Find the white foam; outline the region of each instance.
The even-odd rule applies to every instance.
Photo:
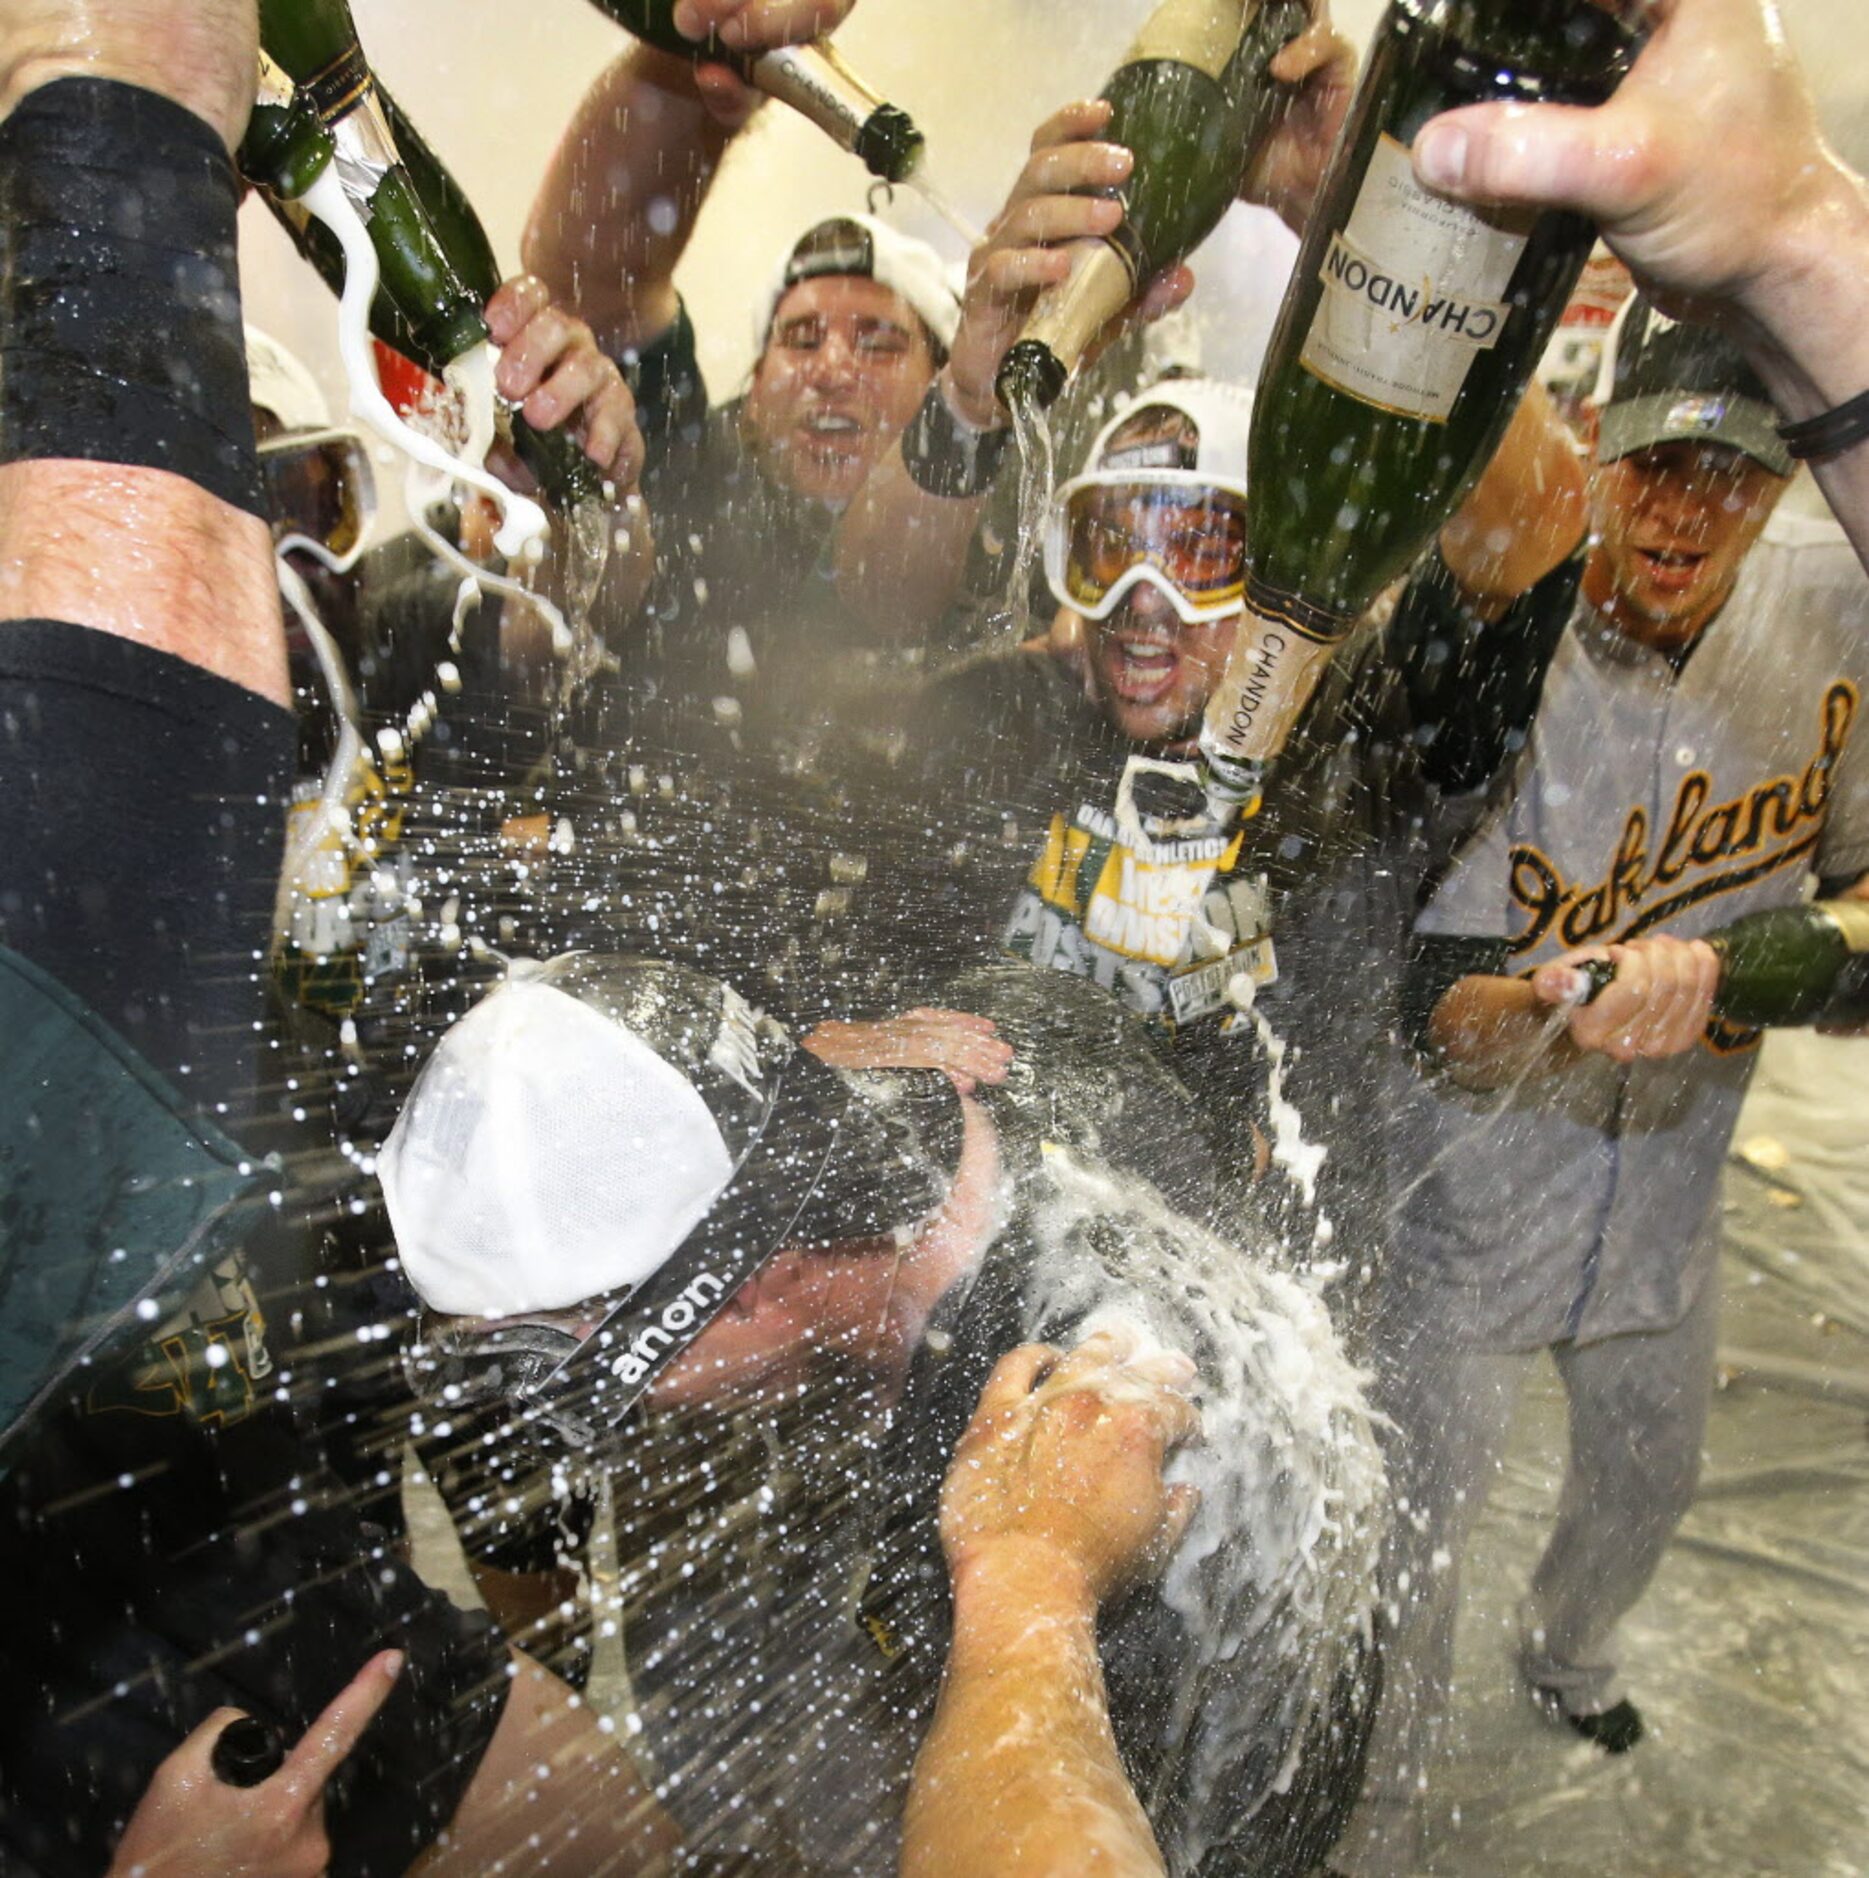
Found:
[[[1368,1631],[1376,1600],[1376,1566],[1387,1518],[1385,1478],[1361,1376],[1346,1357],[1316,1285],[1191,1223],[1138,1182],[1122,1182],[1055,1147],[1043,1159],[1046,1192],[1035,1203],[1030,1335],[1064,1322],[1121,1336],[1128,1361],[1148,1368],[1183,1354],[1200,1366],[1191,1393],[1203,1412],[1203,1441],[1172,1458],[1168,1478],[1198,1487],[1201,1503],[1162,1580],[1163,1597],[1187,1624],[1200,1654],[1164,1695],[1185,1735],[1182,1751],[1197,1797],[1211,1794],[1242,1753],[1273,1738],[1291,1750],[1278,1780],[1288,1780],[1296,1750]],[[1251,1698],[1203,1706],[1204,1670],[1223,1663],[1252,1684]],[[1199,1831],[1219,1841],[1239,1820],[1201,1817]]]
[[[335,164],[329,165],[302,197],[308,211],[329,228],[344,248],[345,281],[339,307],[339,347],[347,378],[351,413],[381,438],[416,461],[493,499],[502,516],[495,543],[508,559],[519,559],[542,546],[548,532],[546,517],[537,504],[509,490],[484,469],[484,453],[493,435],[491,351],[483,344],[449,366],[450,383],[467,388],[469,443],[484,435],[480,457],[470,462],[445,449],[441,443],[414,430],[398,415],[380,390],[368,326],[369,310],[380,280],[376,255],[361,218],[345,192]]]

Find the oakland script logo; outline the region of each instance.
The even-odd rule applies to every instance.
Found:
[[[1850,735],[1860,700],[1855,685],[1840,679],[1829,685],[1819,708],[1819,748],[1801,772],[1773,777],[1728,800],[1714,802],[1711,776],[1694,769],[1681,781],[1664,830],[1654,839],[1645,807],[1629,810],[1606,874],[1594,882],[1567,881],[1555,862],[1530,842],[1512,847],[1509,858],[1511,897],[1527,916],[1526,926],[1510,943],[1513,955],[1528,953],[1550,937],[1566,948],[1629,940],[1664,926],[1684,911],[1806,860],[1819,843],[1836,766]]]

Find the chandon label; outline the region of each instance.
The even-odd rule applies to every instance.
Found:
[[[1203,748],[1235,761],[1268,763],[1279,754],[1338,639],[1320,638],[1277,616],[1248,609],[1241,613],[1233,647],[1220,683],[1207,707],[1201,740]]]
[[[759,88],[807,117],[847,149],[853,144],[860,130],[881,101],[869,91],[827,46],[783,47],[760,56],[755,69]]]
[[[1385,135],[1376,147],[1348,225],[1333,238],[1320,270],[1324,288],[1300,360],[1308,370],[1338,389],[1387,411],[1437,421],[1446,420],[1477,356],[1499,341],[1509,309],[1501,297],[1526,243],[1522,226],[1448,201],[1422,188],[1415,179],[1408,147]]]

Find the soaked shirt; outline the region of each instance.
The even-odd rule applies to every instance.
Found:
[[[1854,557],[1831,525],[1776,517],[1744,566],[1734,593],[1680,668],[1623,636],[1579,596],[1546,684],[1519,775],[1447,875],[1418,923],[1422,934],[1509,941],[1509,971],[1526,972],[1574,947],[1630,940],[1648,933],[1701,936],[1751,911],[1797,902],[1809,876],[1853,879],[1869,867],[1869,756],[1859,715],[1869,682],[1869,591]],[[1401,1167],[1429,1170],[1403,1201],[1402,1232],[1411,1267],[1445,1290],[1462,1327],[1506,1350],[1677,1324],[1714,1270],[1718,1173],[1755,1057],[1758,1036],[1714,1020],[1702,1047],[1679,1057],[1620,1066],[1597,1054],[1512,1094],[1464,1092],[1441,1080],[1399,1079]]]
[[[989,1251],[981,1278],[944,1299],[899,1403],[891,1409],[864,1378],[827,1365],[799,1399],[758,1411],[645,1415],[614,1477],[626,1651],[643,1737],[695,1868],[880,1875],[895,1870],[913,1761],[933,1714],[948,1646],[947,1582],[936,1525],[941,1478],[994,1359],[1034,1335],[1069,1341],[1086,1306],[1058,1295],[1056,1254],[1042,1283],[1033,1238],[1017,1225]],[[1323,1620],[1294,1587],[1303,1574],[1267,1532],[1258,1562],[1280,1587],[1268,1595],[1249,1569],[1217,1601],[1265,1647],[1233,1650],[1191,1628],[1152,1586],[1108,1610],[1100,1631],[1112,1719],[1123,1752],[1178,1875],[1248,1869],[1264,1878],[1302,1878],[1331,1844],[1359,1780],[1371,1670],[1356,1606]],[[1147,1230],[1110,1227],[1094,1247],[1087,1236],[1065,1261],[1107,1299],[1123,1289],[1110,1270],[1138,1246],[1173,1270],[1176,1249]],[[1319,1678],[1297,1707],[1302,1660]],[[1259,1478],[1260,1459],[1241,1453],[1237,1472]]]

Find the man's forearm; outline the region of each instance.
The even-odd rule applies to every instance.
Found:
[[[1470,495],[1440,535],[1442,558],[1471,603],[1483,611],[1505,608],[1574,552],[1588,527],[1587,483],[1579,456],[1547,393],[1536,383],[1529,388],[1500,445]]]
[[[268,529],[173,473],[131,466],[35,460],[0,466],[0,620],[53,618],[139,641],[289,707],[291,696]]]
[[[674,274],[732,135],[703,106],[689,67],[665,54],[637,45],[614,62],[585,95],[550,162],[522,238],[522,264],[549,284],[555,297],[587,320],[612,356],[663,331],[676,317]]]
[[[1562,1014],[1537,998],[1529,981],[1512,977],[1475,975],[1459,979],[1437,1004],[1428,1025],[1428,1040],[1438,1062],[1454,1082],[1473,1090],[1497,1089],[1520,1077],[1546,1077],[1576,1061],[1581,1054],[1562,1031]]]
[[[1747,320],[1746,346],[1783,417],[1794,422],[1825,412],[1869,390],[1869,327],[1861,313],[1869,288],[1869,189],[1838,165],[1830,188],[1784,232],[1782,251],[1738,303]],[[1860,444],[1831,461],[1812,464],[1814,475],[1865,564],[1869,567],[1869,443]]]
[[[969,1557],[956,1568],[954,1638],[936,1717],[918,1760],[905,1821],[903,1878],[951,1878],[988,1871],[1011,1878],[1090,1873],[1139,1878],[1164,1871],[1149,1824],[1122,1767],[1111,1728],[1097,1645],[1095,1598],[1050,1548],[1004,1539]]]
[[[933,625],[960,594],[972,539],[984,506],[984,498],[956,499],[928,494],[909,476],[899,440],[891,446],[840,519],[833,542],[833,567],[839,599],[873,630],[897,641],[913,641]]]
[[[147,8],[127,5],[93,31],[60,14],[75,46],[61,57],[52,19],[46,42],[26,65],[9,56],[0,89],[9,105],[0,136],[0,212],[6,220],[9,266],[0,355],[0,619],[53,619],[142,642],[283,704],[291,697],[240,341],[235,180],[229,151],[251,98],[253,9],[204,1],[181,12],[165,41]]]

